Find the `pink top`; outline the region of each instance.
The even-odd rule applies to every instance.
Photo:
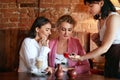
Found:
[[[85,54],[85,52],[80,43],[79,40],[71,37],[68,41],[68,50],[67,48],[68,51],[66,52],[70,53],[75,52],[76,54],[83,55]],[[77,73],[88,73],[90,70],[90,65],[88,61],[89,60],[82,61],[80,65],[78,62],[73,61],[69,59],[68,60],[68,66],[70,67],[74,67],[76,69]],[[48,57],[49,61],[48,59],[49,64],[49,66],[54,67],[55,67],[55,56],[57,48],[57,46],[58,38],[52,40],[51,39],[49,43],[51,51],[49,54],[49,59]]]

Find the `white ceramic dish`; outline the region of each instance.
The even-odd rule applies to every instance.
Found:
[[[44,76],[48,73],[44,71],[45,72],[31,72],[33,75],[38,76]]]

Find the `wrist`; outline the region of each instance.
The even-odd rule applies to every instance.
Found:
[[[85,60],[84,59],[84,56],[80,56],[79,59],[81,61]]]

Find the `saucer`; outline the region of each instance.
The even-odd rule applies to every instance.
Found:
[[[31,72],[33,75],[38,76],[44,76],[48,73],[44,71],[42,72]]]

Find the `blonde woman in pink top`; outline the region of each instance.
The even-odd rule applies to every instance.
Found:
[[[75,21],[70,15],[64,15],[60,17],[56,23],[57,33],[58,31],[58,37],[54,39],[50,40],[49,44],[51,51],[49,54],[49,61],[48,59],[49,65],[50,67],[55,68],[55,67],[57,64],[61,64],[63,68],[63,72],[64,70],[65,72],[72,68],[74,68],[77,72],[78,73],[89,73],[90,68],[90,64],[89,64],[88,60],[83,61],[81,62],[77,61],[73,61],[68,58],[65,58],[63,54],[66,52],[70,53],[69,54],[74,52],[75,53],[79,55],[80,55],[80,56],[85,54],[85,52],[78,39],[72,37],[73,30],[76,22]]]

